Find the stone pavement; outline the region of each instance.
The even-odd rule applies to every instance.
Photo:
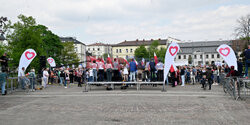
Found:
[[[117,89],[113,91],[107,91],[101,86],[91,88],[92,90],[88,92],[82,92],[84,88],[78,88],[77,85],[72,85],[66,89],[61,86],[54,85],[44,90],[29,93],[21,92],[16,92],[10,95],[4,96],[0,96],[0,125],[86,125],[101,125],[103,124],[108,125],[112,124],[119,125],[130,125],[145,124],[162,125],[166,124],[173,125],[178,125],[182,124],[189,125],[246,125],[250,124],[250,102],[248,98],[246,101],[236,101],[227,95],[224,94],[221,86],[212,86],[212,90],[202,90],[199,85],[188,85],[184,87],[178,86],[174,88],[170,87],[167,88],[167,92],[161,92],[161,86],[156,87],[148,86],[142,86],[141,91],[137,91],[135,86],[127,90],[121,90],[116,87]]]

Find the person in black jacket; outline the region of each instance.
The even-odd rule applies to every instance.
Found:
[[[243,64],[241,60],[242,59],[238,59],[237,63],[238,67],[238,74],[236,75],[241,76],[242,76],[243,66]]]
[[[248,49],[244,51],[245,61],[245,75],[243,76],[248,77],[248,65],[250,65],[250,45],[248,45]]]
[[[209,86],[209,90],[211,90],[211,86],[213,82],[213,81],[212,77],[213,73],[211,69],[212,68],[207,68],[206,74],[206,78],[208,81]]]

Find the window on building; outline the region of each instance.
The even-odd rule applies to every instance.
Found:
[[[133,51],[133,49],[130,49],[130,53],[134,52]]]
[[[194,55],[194,59],[197,59],[197,55]]]
[[[180,56],[179,54],[178,59],[181,59],[181,55]]]
[[[90,48],[87,49],[90,51]]]
[[[214,54],[213,53],[211,58],[214,58]]]
[[[186,55],[184,55],[184,59],[186,59]]]
[[[126,49],[127,54],[128,53],[128,49]]]
[[[120,48],[120,53],[122,53],[122,50]]]
[[[209,55],[206,55],[206,58],[209,58]]]
[[[116,53],[118,53],[118,49],[116,49]]]
[[[220,56],[221,55],[217,54],[217,58],[220,58]]]
[[[128,55],[126,55],[126,59],[128,59]]]
[[[95,51],[95,48],[93,48],[93,51]]]
[[[200,57],[201,60],[203,58],[201,54]]]
[[[99,51],[100,51],[100,48],[96,49]]]

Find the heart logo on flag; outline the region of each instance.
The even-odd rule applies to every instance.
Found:
[[[35,54],[36,53],[27,51],[26,53],[25,51],[25,56],[28,60],[32,59],[35,55]]]
[[[51,63],[53,62],[53,59],[48,59],[48,62]]]
[[[172,45],[169,49],[170,54],[173,56],[177,53],[178,49],[178,47],[176,46],[173,47]]]
[[[220,48],[219,51],[223,56],[228,56],[230,52],[230,50],[227,46],[226,48]]]

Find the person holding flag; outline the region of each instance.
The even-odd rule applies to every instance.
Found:
[[[158,59],[155,52],[154,51],[154,55],[155,65],[157,65],[158,61]]]

